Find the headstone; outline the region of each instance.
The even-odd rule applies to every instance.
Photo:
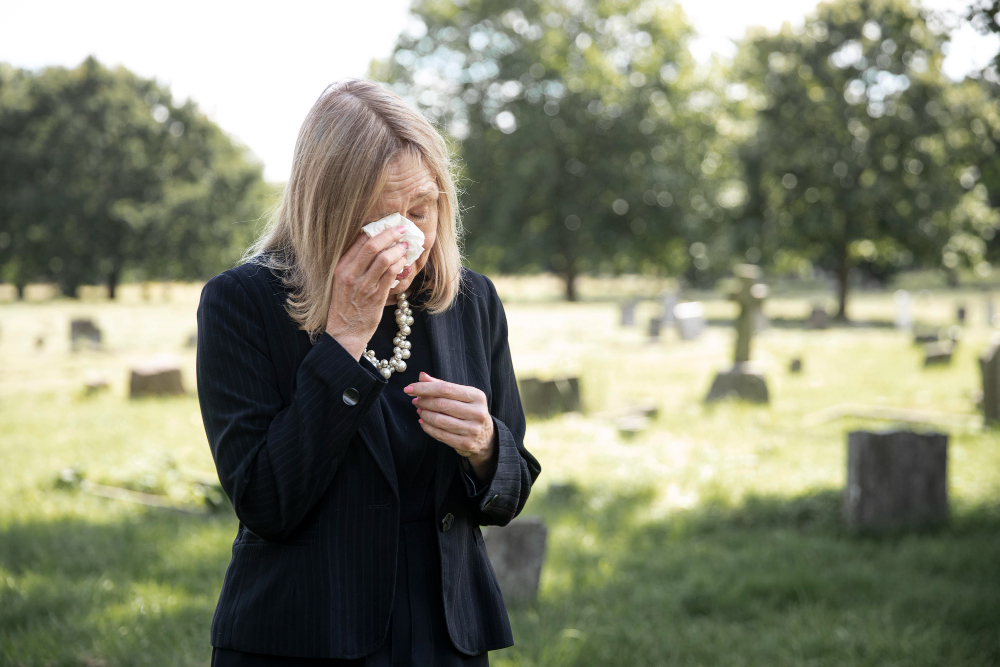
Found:
[[[85,381],[85,394],[91,396],[109,388],[109,383],[107,377],[101,373],[96,372],[92,372],[87,374]]]
[[[678,294],[672,291],[668,291],[661,294],[660,299],[662,310],[662,314],[661,318],[663,323],[670,324],[674,322],[674,309],[678,302]]]
[[[94,349],[99,348],[101,343],[101,332],[91,319],[83,318],[76,318],[71,320],[70,327],[70,338],[71,346],[74,351],[78,349],[81,344],[85,344]]]
[[[914,338],[914,343],[919,344],[935,342],[939,341],[941,337],[939,329],[925,325],[918,325],[913,328]]]
[[[911,308],[911,298],[909,292],[905,290],[897,290],[894,294],[894,299],[896,306],[895,325],[897,329],[909,329],[913,326],[913,322]]]
[[[1000,335],[994,334],[989,345],[979,359],[982,383],[982,407],[985,425],[990,425],[1000,424]]]
[[[581,409],[579,378],[575,377],[565,377],[548,380],[544,380],[533,377],[527,377],[520,380],[520,393],[524,414],[545,417],[560,413],[577,411]]]
[[[616,419],[616,427],[620,435],[629,438],[634,437],[647,429],[649,425],[649,419],[645,416],[641,414],[627,414]]]
[[[661,319],[657,317],[654,317],[650,319],[648,331],[651,341],[657,341],[659,338],[661,326]]]
[[[945,523],[948,518],[947,465],[948,435],[939,433],[919,433],[903,430],[881,432],[853,431],[848,435],[848,466],[843,508],[844,521],[854,529],[873,531],[926,527]]]
[[[758,266],[746,264],[738,265],[734,270],[737,280],[729,296],[740,305],[740,312],[736,322],[737,335],[734,351],[734,363],[732,368],[718,373],[705,400],[711,402],[730,397],[736,397],[753,402],[764,403],[768,402],[769,396],[766,383],[762,375],[749,368],[751,340],[755,330],[756,314],[767,294],[767,286],[760,282],[764,274]]]
[[[797,357],[791,360],[789,366],[789,371],[792,373],[800,373],[802,370],[802,359]]]
[[[184,393],[180,368],[172,358],[156,358],[131,369],[129,394],[131,398],[154,395],[158,396],[183,395]]]
[[[950,341],[940,341],[925,344],[925,357],[924,366],[939,365],[946,365],[951,362],[954,344]]]
[[[806,329],[827,329],[829,326],[829,316],[825,308],[822,305],[814,304],[806,324]]]
[[[964,324],[966,320],[967,312],[964,304],[958,306],[956,313],[956,318],[959,324]]]
[[[705,328],[705,314],[704,305],[700,302],[684,302],[676,305],[673,310],[674,320],[681,339],[686,340],[692,340],[698,338]]]
[[[42,335],[36,335],[34,343],[35,350],[40,350],[44,348],[45,342],[45,337]]]
[[[635,315],[636,301],[627,301],[621,304],[621,325],[627,327],[634,326],[635,320]]]
[[[197,332],[192,332],[188,337],[186,341],[186,347],[193,348],[197,348]]]
[[[505,601],[514,605],[532,603],[537,596],[541,570],[545,559],[547,528],[540,517],[527,516],[516,518],[505,527],[491,526],[482,531],[488,556],[498,580],[499,586]]]

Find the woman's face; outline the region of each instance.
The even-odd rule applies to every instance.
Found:
[[[366,224],[397,212],[413,222],[425,235],[424,250],[411,267],[404,268],[405,277],[396,276],[400,283],[395,287],[390,289],[389,303],[395,302],[395,295],[409,289],[414,277],[423,269],[435,241],[438,222],[438,202],[439,192],[437,184],[433,177],[422,161],[406,154],[400,154],[389,163],[387,183],[373,214],[367,217]]]

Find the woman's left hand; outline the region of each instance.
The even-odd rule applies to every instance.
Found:
[[[452,447],[460,455],[468,459],[477,475],[481,477],[488,469],[496,449],[494,424],[488,408],[485,394],[478,388],[443,381],[421,372],[419,381],[404,388],[405,392],[414,397],[412,401],[420,417],[419,422],[426,433],[441,442]]]

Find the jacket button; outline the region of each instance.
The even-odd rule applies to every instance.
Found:
[[[360,394],[357,389],[352,387],[345,390],[342,396],[343,402],[349,406],[353,406],[357,404],[360,400]]]
[[[499,494],[495,494],[495,495],[488,499],[484,505],[484,507],[486,507],[490,506],[493,502],[499,498]]]
[[[452,513],[447,513],[443,518],[441,522],[441,528],[442,532],[447,532],[452,526],[454,521],[454,517]]]

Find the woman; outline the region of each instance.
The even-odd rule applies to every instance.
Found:
[[[460,266],[458,204],[445,142],[435,129],[397,96],[371,81],[351,80],[331,85],[316,102],[299,132],[290,180],[268,230],[250,250],[244,263],[211,279],[204,287],[198,311],[197,381],[202,414],[220,479],[240,522],[211,630],[213,665],[487,665],[487,652],[514,643],[503,599],[484,547],[480,525],[505,525],[522,510],[541,466],[523,446],[525,423],[510,359],[504,311],[491,280]],[[390,228],[368,239],[360,227],[395,212],[413,221],[425,235],[424,252],[407,268],[400,228]],[[365,352],[374,352],[377,360],[392,358],[396,347],[400,354],[385,377]]]

